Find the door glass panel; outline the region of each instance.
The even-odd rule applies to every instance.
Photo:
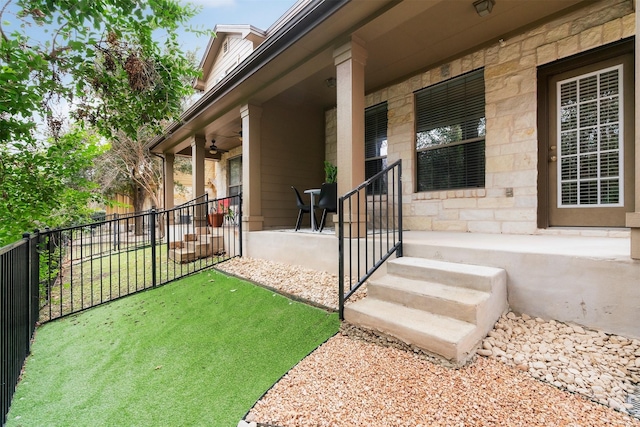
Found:
[[[622,76],[622,66],[616,66],[558,82],[559,101],[558,108],[559,119],[557,132],[560,143],[557,166],[558,178],[558,207],[580,207],[623,206],[622,174],[623,154],[620,143],[620,135],[623,127],[622,118],[622,94],[619,89]]]

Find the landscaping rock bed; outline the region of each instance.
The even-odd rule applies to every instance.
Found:
[[[478,351],[479,356],[459,370],[444,366],[438,358],[389,337],[384,337],[344,324],[340,332],[303,360],[286,375],[255,405],[246,418],[246,425],[306,426],[402,425],[407,426],[640,426],[640,421],[626,413],[632,406],[628,397],[637,385],[640,374],[640,341],[584,329],[580,326],[517,315],[510,312],[500,318]],[[337,307],[337,276],[272,262],[240,258],[220,265],[220,269],[293,295],[330,307]]]
[[[316,304],[336,310],[338,309],[338,275],[307,269],[297,266],[243,257],[244,258],[234,258],[217,266],[219,270],[238,276],[301,299],[310,301]],[[348,300],[349,304],[366,296],[366,285],[364,285]]]
[[[640,341],[559,322],[533,318],[525,314],[518,316],[511,312],[500,318],[494,328],[484,340],[478,354],[500,361],[530,374],[536,378],[572,392],[576,392],[620,411],[625,412],[633,406],[628,400],[629,394],[634,392],[637,385],[640,381]]]

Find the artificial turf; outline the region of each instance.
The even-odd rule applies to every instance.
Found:
[[[339,321],[336,315],[291,300],[252,284],[214,271],[208,271],[71,316],[39,327],[20,383],[17,388],[7,420],[7,426],[235,426],[261,395],[295,364],[338,330]]]

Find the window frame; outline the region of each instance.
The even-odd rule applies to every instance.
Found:
[[[385,101],[366,108],[364,113],[365,115],[365,131],[364,135],[365,155],[365,179],[368,179],[386,168],[388,164],[387,159],[387,154],[381,155],[383,144],[386,140],[386,149],[388,153],[388,103],[389,102]],[[367,148],[371,144],[375,144],[375,150],[378,155],[367,157]],[[369,173],[368,165],[373,164],[380,161],[379,166],[374,167],[376,169],[373,173]],[[368,126],[367,125],[367,120],[374,120],[374,122]],[[379,188],[376,194],[383,192],[383,188]],[[369,188],[370,193],[374,192],[374,188]],[[372,135],[371,139],[367,138]]]
[[[242,184],[243,186],[242,177],[242,156],[240,155],[228,159],[227,188],[227,196],[234,196],[238,194],[242,193]],[[234,162],[239,162],[240,171],[239,172],[239,177],[240,181],[239,184],[232,184],[232,163],[236,163]],[[234,189],[238,189],[237,193],[233,193]]]
[[[580,82],[590,77],[597,77],[598,96],[589,102],[597,105],[597,124],[593,127],[598,130],[604,126],[601,120],[601,102],[615,98],[617,102],[618,121],[617,119],[619,137],[617,150],[603,150],[600,145],[600,135],[598,131],[597,147],[594,151],[582,152],[579,135],[577,139],[577,150],[575,154],[565,154],[562,149],[562,143],[558,143],[557,149],[558,153],[556,165],[557,173],[557,194],[563,194],[562,187],[565,183],[575,183],[577,189],[576,204],[564,203],[563,197],[558,197],[557,208],[564,209],[606,207],[624,207],[624,168],[625,158],[623,137],[624,133],[624,80],[624,64],[618,64],[580,75],[561,80],[556,83],[557,93],[560,93],[563,84],[576,83],[578,97],[580,92]],[[613,70],[617,71],[618,94],[614,95],[601,96],[600,89],[600,76]],[[610,154],[616,151],[618,155],[617,175],[603,176],[601,173],[602,154]],[[618,201],[614,203],[602,203],[601,185],[605,182],[611,181],[616,178],[618,185]],[[597,191],[597,203],[583,203],[580,188],[587,183],[596,183]],[[587,156],[595,156],[597,172],[595,178],[582,176],[583,172],[581,165],[582,159]],[[562,166],[565,159],[576,157],[576,178],[563,178]],[[561,141],[561,134],[575,131],[578,135],[583,128],[577,122],[575,129],[565,130],[561,129],[561,123],[558,119],[557,134],[557,141]],[[557,117],[561,117],[563,108],[558,96],[556,112]],[[587,102],[579,99],[575,106],[578,113]]]
[[[486,88],[483,67],[421,89],[414,92],[415,124],[414,143],[416,192],[428,192],[485,188],[486,181]],[[482,150],[482,154],[471,152],[471,160],[477,157],[477,164],[472,168],[464,165],[464,174],[456,176],[452,174],[447,176],[449,180],[459,178],[463,180],[465,185],[455,185],[439,186],[433,182],[429,183],[428,177],[421,176],[420,158],[422,153],[427,153],[431,151],[440,150],[447,156],[449,151],[456,146],[467,146],[471,150]],[[473,117],[477,116],[475,128],[477,136],[446,142],[438,142],[419,147],[421,135],[434,130],[458,127],[457,131],[463,134],[475,129],[460,119],[469,115]],[[453,103],[463,106],[442,115],[434,114],[422,109],[420,104],[435,103],[436,107],[435,112],[446,111],[446,104]],[[420,122],[428,118],[434,120],[437,115],[438,123]],[[467,88],[471,91],[480,91],[469,97],[466,92]],[[462,87],[464,96],[454,93]],[[443,92],[447,94],[443,97],[439,92]],[[484,132],[479,135],[481,128]],[[466,161],[463,156],[461,160]]]

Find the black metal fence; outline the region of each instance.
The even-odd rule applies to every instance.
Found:
[[[142,213],[115,217],[107,220],[76,226],[27,234],[23,240],[0,250],[0,307],[1,313],[0,338],[3,424],[24,361],[29,352],[29,345],[36,323],[41,323],[82,311],[113,300],[164,284],[242,255],[241,194],[230,197],[192,203],[161,211],[152,210]]]
[[[26,235],[22,240],[0,249],[0,360],[0,411],[3,425],[9,408],[15,387],[19,379],[24,361],[30,350],[30,345],[38,316],[38,265],[37,236]]]
[[[338,199],[339,275],[339,318],[344,319],[344,303],[391,255],[402,256],[402,204],[401,161],[399,160],[372,177],[350,192]],[[349,283],[345,291],[345,281]]]

